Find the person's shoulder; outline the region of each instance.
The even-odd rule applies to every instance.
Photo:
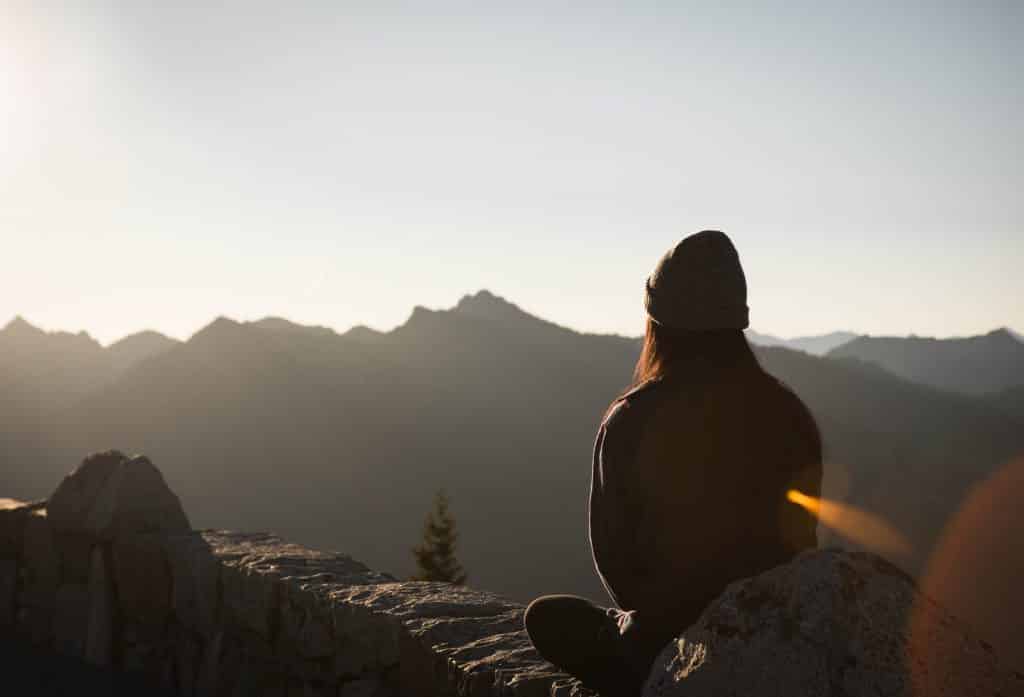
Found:
[[[785,382],[777,377],[765,371],[761,371],[766,389],[781,407],[789,410],[801,412],[809,412],[806,405],[793,388]]]
[[[666,390],[663,378],[654,378],[637,384],[618,397],[610,406],[602,422],[602,428],[618,428],[633,421],[642,420],[663,394]]]
[[[643,436],[658,409],[659,397],[666,391],[662,379],[652,379],[634,386],[621,395],[611,404],[602,421],[598,434],[594,453],[600,453],[602,467],[614,469],[625,467],[625,463],[633,458]]]
[[[792,387],[777,377],[765,372],[766,381],[771,394],[772,411],[779,423],[803,435],[814,448],[820,450],[821,442],[816,420],[808,406]]]

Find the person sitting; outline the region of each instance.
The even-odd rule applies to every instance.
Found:
[[[756,575],[817,546],[815,518],[787,499],[790,488],[819,497],[822,472],[821,436],[808,409],[792,391],[761,368],[742,331],[748,326],[746,279],[735,248],[725,233],[708,230],[686,237],[664,255],[646,282],[646,331],[632,386],[609,406],[598,431],[594,448],[589,506],[589,536],[596,569],[614,605],[607,609],[578,596],[554,595],[538,598],[527,607],[523,623],[532,642],[541,656],[606,696],[638,695],[657,655],[733,581]]]

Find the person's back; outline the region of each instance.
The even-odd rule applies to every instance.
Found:
[[[575,596],[547,596],[532,602],[525,615],[526,630],[542,655],[606,695],[635,695],[656,655],[672,637],[685,629],[728,584],[786,562],[801,551],[816,546],[816,521],[803,509],[787,501],[788,489],[819,496],[822,476],[820,437],[810,413],[793,393],[761,369],[742,332],[748,325],[745,279],[735,249],[723,232],[705,231],[684,239],[663,257],[646,284],[647,329],[633,387],[610,405],[595,441],[589,509],[590,538],[596,569],[618,608],[603,609]]]
[[[596,566],[617,606],[637,612],[637,619],[665,641],[692,621],[733,580],[751,576],[791,559],[797,552],[816,546],[816,519],[787,501],[787,490],[796,489],[813,496],[820,494],[821,470],[820,444],[813,420],[797,397],[759,367],[749,353],[725,364],[709,365],[702,361],[644,383],[613,404],[602,426],[595,451],[590,507],[590,534]]]

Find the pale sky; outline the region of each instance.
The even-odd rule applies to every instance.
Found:
[[[1024,78],[1024,2],[902,3],[551,3],[345,2],[0,2],[0,325],[18,313],[46,329],[86,330],[105,342],[147,327],[184,339],[218,314],[246,320],[273,314],[343,330],[358,322],[386,330],[404,321],[414,305],[449,307],[463,294],[485,287],[546,318],[582,330],[640,334],[643,281],[663,251],[684,235],[707,227],[725,230],[734,239],[747,272],[753,328],[785,336],[845,329],[875,334],[966,335],[1006,325],[1024,331]]]

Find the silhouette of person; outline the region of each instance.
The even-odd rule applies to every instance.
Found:
[[[745,278],[735,247],[723,232],[707,230],[686,237],[663,256],[646,283],[647,328],[632,387],[609,406],[596,437],[589,507],[590,543],[597,572],[615,605],[606,609],[577,596],[559,595],[539,597],[528,606],[523,623],[540,655],[607,697],[638,695],[658,653],[697,618],[730,582],[763,572],[816,545],[816,519],[785,496],[790,488],[819,497],[822,473],[820,435],[811,414],[796,395],[761,368],[742,331],[749,325]]]

